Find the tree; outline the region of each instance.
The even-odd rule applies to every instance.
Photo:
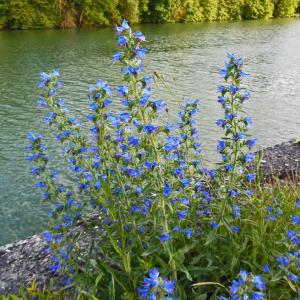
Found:
[[[212,21],[217,20],[218,12],[218,0],[200,0],[200,4],[203,8],[203,13],[205,20],[210,21]]]
[[[185,12],[184,22],[196,22],[203,21],[204,19],[203,13],[203,9],[200,5],[199,0],[183,0],[183,4]]]
[[[290,17],[294,16],[297,8],[299,4],[298,0],[279,0],[275,1],[274,17],[280,18],[285,17]]]
[[[8,1],[4,0],[0,0],[0,30],[5,28],[6,27],[9,20],[9,5]]]
[[[242,15],[243,19],[267,19],[272,17],[273,13],[274,5],[272,1],[270,0],[246,0],[244,3],[242,11]]]
[[[227,20],[241,20],[242,18],[242,8],[243,0],[219,0],[218,9],[218,13],[217,20],[222,20],[220,21]]]
[[[139,22],[139,1],[137,0],[120,0],[119,5],[119,10],[123,18],[127,19],[130,23],[134,24]]]

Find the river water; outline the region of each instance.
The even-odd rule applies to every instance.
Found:
[[[164,76],[174,96],[161,86],[157,87],[156,96],[163,98],[168,102],[171,118],[175,118],[175,113],[184,97],[196,97],[202,100],[201,112],[199,116],[199,128],[201,132],[205,164],[211,164],[216,158],[214,152],[216,141],[221,133],[214,125],[214,120],[223,115],[217,102],[216,85],[222,83],[218,71],[223,65],[227,52],[234,52],[243,57],[246,65],[244,69],[252,75],[248,81],[249,88],[253,96],[247,105],[247,109],[254,120],[253,135],[258,138],[259,145],[263,147],[289,140],[300,135],[300,20],[278,20],[191,24],[144,25],[138,27],[147,35],[149,54],[146,63],[149,73],[155,71]],[[49,130],[43,126],[42,118],[45,112],[37,108],[36,102],[40,92],[37,87],[39,72],[58,69],[62,74],[65,85],[64,90],[65,101],[78,116],[83,116],[87,111],[86,93],[89,85],[95,82],[98,78],[104,79],[116,86],[119,82],[119,67],[110,61],[115,49],[115,37],[112,28],[100,29],[22,31],[0,32],[0,205],[0,245],[39,232],[46,227],[48,205],[41,203],[34,187],[34,179],[28,176],[29,167],[23,158],[27,132],[31,130]],[[53,154],[56,150],[56,143],[49,145]],[[115,110],[120,107],[115,103]]]

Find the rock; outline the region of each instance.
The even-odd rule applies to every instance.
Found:
[[[49,285],[50,279],[51,277],[55,277],[55,282],[54,289],[58,289],[64,285],[65,278],[48,270],[51,263],[50,255],[45,252],[47,245],[43,239],[41,233],[20,241],[0,247],[0,295],[5,295],[11,293],[18,294],[20,286],[30,287],[33,280],[35,280],[38,288],[42,289],[45,286]],[[85,226],[86,222],[83,221],[76,227],[71,230],[74,235],[79,233],[83,236],[78,245],[83,250],[87,250],[90,242],[100,240],[100,237],[93,232],[87,231]],[[88,222],[100,222],[99,216],[94,215],[90,215]]]
[[[285,143],[278,144],[272,147],[269,147],[261,151],[262,153],[262,158],[261,162],[260,169],[262,173],[266,179],[270,179],[275,178],[293,180],[299,181],[300,177],[300,141],[293,140]],[[254,166],[251,167],[254,168]]]

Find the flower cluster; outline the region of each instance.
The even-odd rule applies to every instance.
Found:
[[[227,85],[222,85],[218,86],[218,91],[222,94],[218,97],[218,101],[222,106],[224,110],[224,118],[216,121],[216,125],[224,129],[224,138],[218,141],[217,150],[221,155],[222,159],[222,166],[225,173],[230,178],[230,182],[232,182],[235,176],[239,175],[239,178],[234,181],[236,182],[242,178],[251,183],[255,180],[255,173],[245,172],[245,166],[253,161],[255,157],[253,152],[247,153],[244,149],[252,149],[256,143],[256,139],[251,139],[248,133],[248,129],[251,128],[253,122],[251,117],[246,117],[241,115],[244,102],[250,99],[250,93],[241,86],[242,80],[249,75],[243,71],[243,60],[230,53],[228,55],[228,61],[225,66],[225,68],[220,71],[221,76],[225,79]],[[231,195],[234,196],[241,192],[237,187],[233,187],[235,188]]]
[[[120,26],[116,26],[118,50],[113,57],[114,62],[121,64],[122,83],[114,89],[106,82],[100,79],[88,89],[89,112],[86,116],[88,128],[82,126],[83,122],[73,116],[59,95],[63,85],[58,71],[41,74],[39,86],[44,94],[38,101],[39,106],[46,111],[45,123],[56,131],[56,140],[67,162],[62,165],[60,174],[53,166],[55,162],[49,159],[41,135],[27,134],[30,142],[28,160],[33,163],[32,174],[38,177],[36,186],[42,190],[42,198],[52,203],[53,207],[48,214],[50,218],[49,227],[43,236],[49,247],[45,250],[52,255],[51,271],[65,273],[68,285],[71,279],[76,280],[76,291],[103,299],[137,298],[165,300],[201,298],[220,295],[225,291],[213,290],[211,285],[200,284],[197,289],[191,288],[191,282],[201,282],[217,278],[221,281],[233,278],[239,269],[253,266],[249,271],[256,273],[264,263],[264,277],[273,280],[274,263],[263,255],[269,251],[252,249],[265,237],[260,235],[272,232],[275,221],[282,221],[285,209],[278,201],[259,203],[253,196],[254,183],[257,179],[255,173],[248,168],[255,158],[253,150],[256,141],[250,138],[248,131],[252,124],[252,119],[243,115],[243,104],[251,96],[242,86],[242,81],[247,75],[243,70],[243,60],[232,54],[227,55],[229,60],[221,73],[227,84],[217,87],[221,94],[218,99],[224,110],[224,118],[216,122],[225,131],[224,137],[218,142],[217,151],[222,155],[222,161],[215,171],[202,166],[200,138],[195,117],[199,110],[200,100],[188,98],[179,111],[177,121],[164,124],[159,120],[167,116],[167,104],[162,99],[152,99],[152,77],[144,74],[144,60],[147,50],[144,46],[145,38],[141,32],[134,32],[124,20]],[[281,282],[299,282],[299,214],[293,212],[288,230],[284,237],[276,263],[277,269],[282,273]],[[242,270],[238,279],[233,281],[230,290],[230,299],[265,299],[265,281],[260,277]],[[86,228],[96,237],[91,244],[88,251],[77,246],[84,233],[69,229],[85,221]],[[118,99],[123,110],[117,112],[114,108],[114,97]],[[150,269],[149,277],[145,277],[140,288],[139,283],[143,274]],[[164,279],[159,275],[158,267],[162,274],[167,274],[170,279]],[[248,247],[252,251],[251,255],[242,254]],[[251,220],[254,214],[257,218],[261,216],[258,223]],[[97,217],[90,220],[90,213]]]
[[[261,275],[255,275],[255,276],[250,273],[246,272],[248,271],[241,270],[239,274],[239,278],[237,280],[233,280],[232,284],[230,288],[230,299],[235,300],[249,299],[256,300],[261,300],[266,299],[265,288],[265,282]],[[221,295],[220,300],[226,300],[227,298]]]
[[[156,268],[149,270],[149,277],[145,277],[143,281],[142,287],[138,288],[138,292],[142,298],[143,299],[156,300],[175,300],[179,298],[174,297],[174,295],[176,287],[176,283],[177,282],[166,279],[162,279],[157,268]]]

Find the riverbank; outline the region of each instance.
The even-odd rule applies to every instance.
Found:
[[[35,280],[38,287],[43,289],[44,285],[49,286],[50,278],[54,276],[54,284],[53,288],[57,289],[63,286],[64,278],[56,274],[53,275],[49,269],[50,263],[50,255],[45,252],[46,244],[40,233],[26,239],[0,247],[0,295],[11,293],[18,293],[19,286],[23,285],[26,287],[30,286],[32,281]],[[262,157],[260,169],[266,180],[278,178],[282,180],[291,180],[299,182],[300,174],[300,141],[293,140],[288,142],[276,145],[262,150]],[[79,233],[83,236],[77,246],[82,249],[88,249],[88,246],[91,241],[99,242],[99,235],[95,234],[101,225],[101,221],[98,216],[92,215],[89,220],[81,222],[76,228],[72,229],[74,236]],[[87,231],[86,226],[87,222],[93,224],[94,232]]]
[[[251,20],[292,17],[300,13],[300,0],[294,0],[286,1],[284,0],[267,0],[263,1],[241,0],[224,0],[220,1],[210,0],[194,0],[190,1],[172,0],[170,1],[154,0],[106,1],[97,0],[91,1],[54,0],[48,1],[39,0],[35,1],[24,0],[20,2],[19,1],[7,0],[4,4],[0,4],[0,29],[38,29],[91,27],[110,26],[121,21],[122,18],[126,18],[131,24],[142,23],[187,23],[209,21],[226,21]]]

